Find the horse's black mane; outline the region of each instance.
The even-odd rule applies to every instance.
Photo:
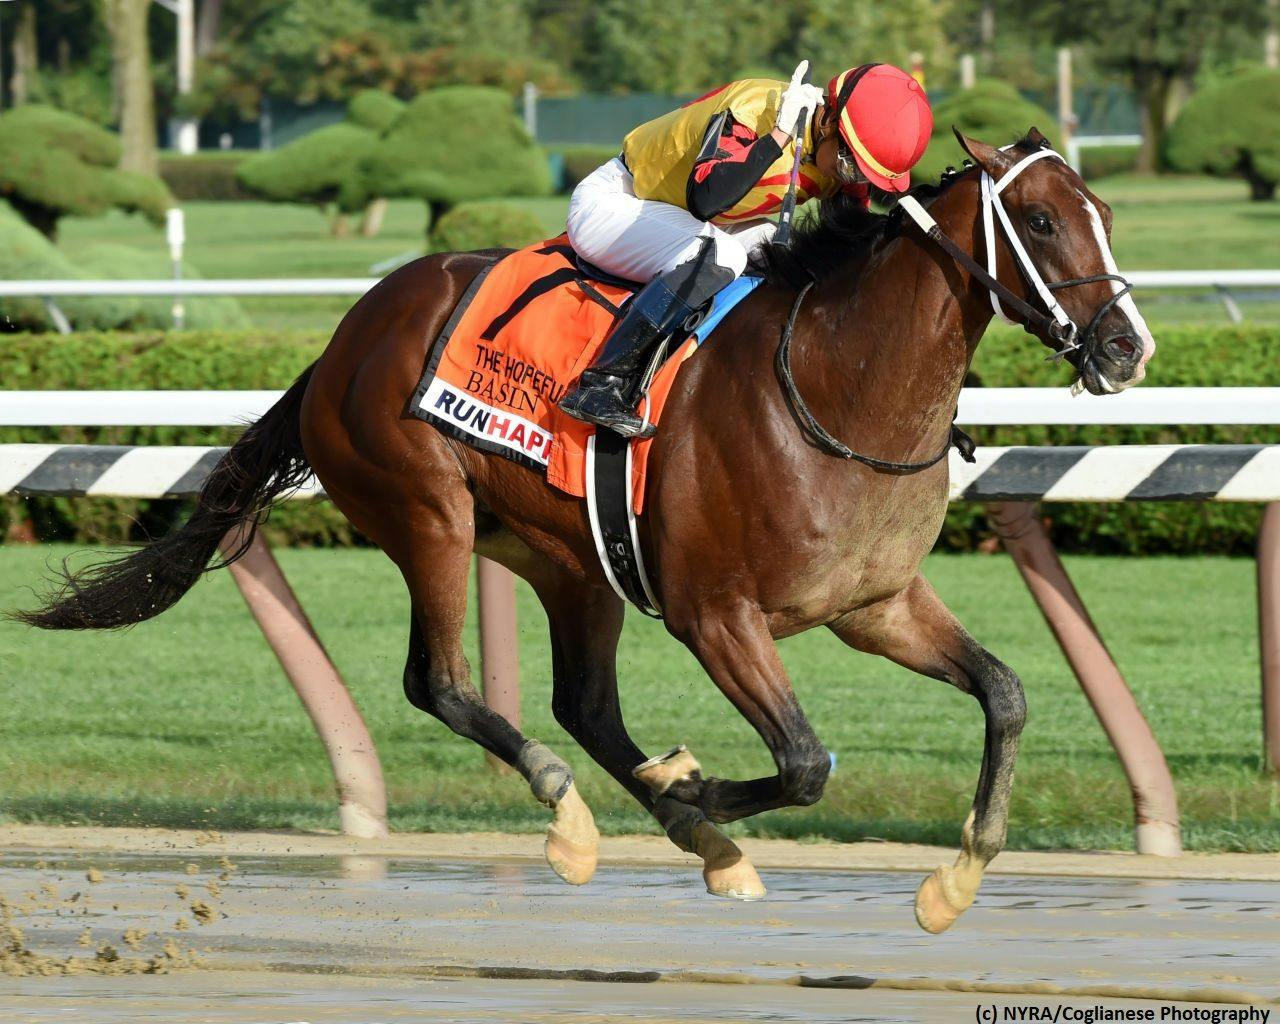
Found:
[[[855,258],[864,254],[877,242],[895,237],[900,232],[905,214],[901,207],[895,204],[888,213],[882,214],[865,209],[861,203],[841,192],[830,198],[819,200],[817,216],[795,221],[790,241],[784,245],[770,243],[756,252],[747,273],[765,277],[767,283],[798,287],[811,280],[820,281]],[[960,170],[949,166],[937,183],[924,182],[911,188],[908,194],[925,204],[945,192],[975,167],[972,161],[966,160]],[[1029,133],[1014,144],[1013,148],[1029,154],[1047,143]]]

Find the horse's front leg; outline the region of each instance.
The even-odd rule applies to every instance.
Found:
[[[944,931],[973,903],[986,867],[1005,844],[1008,810],[1020,734],[1025,722],[1026,709],[1022,685],[1017,676],[971,637],[921,575],[895,597],[844,616],[830,626],[851,647],[885,657],[926,676],[946,681],[977,699],[984,713],[986,730],[982,764],[972,809],[962,828],[962,850],[954,866],[939,868],[921,884],[916,897],[916,918],[921,927],[934,934]]]
[[[623,622],[623,604],[611,591],[593,592],[579,582],[561,574],[547,573],[535,577],[535,586],[547,613],[551,630],[554,681],[553,710],[557,721],[579,742],[587,753],[651,812],[677,847],[701,857],[707,890],[714,895],[752,900],[761,898],[766,891],[749,859],[696,808],[654,793],[642,768],[650,762],[630,736],[622,716],[616,673],[616,649]]]
[[[776,776],[748,781],[734,781],[702,777],[695,761],[680,748],[640,770],[656,793],[698,806],[712,822],[729,822],[778,807],[814,804],[821,796],[830,770],[830,758],[799,706],[762,613],[753,606],[739,604],[728,607],[666,608],[667,628],[687,645],[723,693],[760,734],[779,768]]]

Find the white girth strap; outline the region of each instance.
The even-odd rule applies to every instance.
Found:
[[[981,191],[983,226],[987,268],[993,279],[998,277],[995,238],[995,221],[999,220],[1004,235],[1014,255],[1015,260],[1056,322],[1063,327],[1074,327],[1073,322],[1046,284],[1025,249],[1013,226],[1000,198],[1000,193],[1030,165],[1040,159],[1051,157],[1063,160],[1059,153],[1045,147],[1025,156],[1005,173],[997,183],[984,169],[981,175]],[[1004,312],[995,291],[990,291],[990,298],[994,312],[1008,323],[1017,323]]]

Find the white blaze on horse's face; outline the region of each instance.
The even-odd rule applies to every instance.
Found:
[[[1139,383],[1145,378],[1145,364],[1154,355],[1156,346],[1155,341],[1131,294],[1126,294],[1119,300],[1117,307],[1127,318],[1136,337],[1142,345],[1142,357],[1131,380],[1119,389]],[[1102,217],[1093,202],[1081,191],[1077,190],[1089,219],[1106,274],[1119,274],[1106,233]],[[1110,281],[1113,294],[1122,287],[1119,281]]]

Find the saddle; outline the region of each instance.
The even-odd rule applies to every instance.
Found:
[[[468,287],[433,345],[409,406],[411,413],[475,448],[500,455],[544,474],[550,486],[586,500],[604,570],[618,593],[652,614],[657,608],[644,576],[636,538],[635,517],[643,512],[649,439],[625,440],[612,432],[577,420],[558,410],[558,403],[586,367],[593,362],[624,305],[641,286],[605,272],[581,259],[563,235],[514,252],[482,271]],[[759,278],[739,278],[715,296],[702,319],[686,336],[670,338],[649,372],[647,389],[638,411],[660,427],[663,408],[679,369],[735,305],[761,283]]]

